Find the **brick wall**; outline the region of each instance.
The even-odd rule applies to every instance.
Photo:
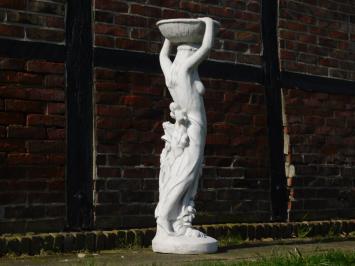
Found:
[[[207,1],[165,0],[149,0],[144,4],[140,1],[95,0],[95,46],[148,52],[149,53],[156,53],[160,51],[162,38],[155,24],[159,19],[178,18],[184,17],[189,18],[208,16],[220,21],[222,26],[219,35],[215,43],[215,48],[211,54],[211,58],[219,60],[244,63],[257,65],[260,64],[260,31],[259,27],[260,13],[260,1],[233,0],[223,1],[219,0]]]
[[[304,220],[354,217],[355,201],[353,171],[354,166],[353,151],[355,147],[351,137],[355,134],[352,129],[354,104],[354,97],[330,94],[310,92],[284,88],[285,122],[285,131],[289,138],[289,153],[286,157],[286,161],[295,169],[295,177],[291,176],[288,181],[291,197],[289,206],[290,220]],[[349,80],[355,80],[355,48],[354,44],[355,22],[354,18],[355,8],[353,1],[280,1],[279,39],[281,66],[282,70]]]
[[[0,233],[7,232],[60,230],[64,227],[65,205],[64,180],[65,154],[65,118],[63,64],[59,63],[6,58],[0,58],[0,65],[0,203]]]
[[[65,37],[64,28],[65,0],[2,0],[0,3],[0,37],[4,37],[14,39],[19,39],[29,41],[40,41],[60,43],[64,43]]]
[[[8,58],[4,55],[0,60],[0,232],[29,231],[63,231],[65,224],[65,177],[66,117],[64,63],[41,60]],[[163,145],[161,123],[168,119],[168,106],[171,100],[165,86],[162,74],[150,74],[150,68],[145,73],[112,68],[94,67],[94,117],[95,153],[94,196],[95,227],[103,228],[154,226],[154,210],[158,197],[159,156]],[[202,77],[207,90],[205,95],[208,123],[208,132],[204,168],[196,201],[198,213],[196,223],[209,223],[270,221],[270,179],[268,171],[269,150],[267,136],[266,112],[263,85]],[[285,131],[290,138],[287,160],[295,169],[296,174],[289,183],[294,199],[290,206],[290,220],[354,217],[354,169],[352,132],[354,97],[315,93],[284,87]],[[93,34],[95,47],[153,53],[158,53],[163,40],[154,23],[163,18],[210,16],[221,22],[221,28],[209,60],[215,60],[260,66],[260,1],[248,0],[219,0],[199,1],[157,0],[139,1],[95,0],[94,4]],[[355,22],[353,1],[281,1],[279,17],[280,70],[351,80],[355,80],[354,51]],[[65,41],[64,25],[66,4],[64,0],[0,0],[0,41],[5,38],[28,43],[34,41],[63,45]]]
[[[164,143],[160,138],[163,134],[161,123],[169,119],[168,108],[171,98],[165,86],[163,74],[153,75],[136,72],[122,72],[112,69],[96,68],[96,118],[96,154],[97,176],[95,180],[95,220],[98,228],[155,226],[155,222],[153,214],[158,198],[159,157]],[[196,201],[198,212],[197,223],[205,223],[243,221],[259,221],[270,218],[269,183],[267,169],[267,161],[266,116],[264,102],[264,89],[258,85],[221,80],[203,79],[207,90],[205,100],[208,123],[208,132],[203,175]],[[160,19],[183,17],[189,18],[209,16],[221,22],[222,26],[209,59],[260,65],[260,1],[213,1],[203,2],[181,1],[148,1],[144,4],[134,1],[117,1],[95,0],[95,46],[100,47],[159,53],[163,39],[155,24]]]
[[[355,80],[355,8],[354,1],[331,1],[301,0],[295,1],[281,0],[279,14],[280,14],[279,25],[280,49],[281,67],[285,70],[344,79]]]
[[[297,90],[284,90],[288,132],[290,136],[290,163],[295,166],[295,174],[290,185],[293,190],[293,200],[290,215],[291,220],[309,220],[351,217],[355,217],[355,180],[354,176],[355,170],[355,133],[354,126],[355,98],[343,95],[331,95],[322,93],[304,92]]]
[[[95,182],[95,202],[96,226],[102,228],[154,226],[155,222],[153,215],[158,198],[159,157],[164,143],[160,138],[163,134],[161,123],[169,119],[169,104],[171,100],[164,83],[163,75],[151,75],[135,72],[123,72],[100,68],[96,70],[96,81],[97,175]],[[198,212],[197,223],[211,223],[241,221],[260,221],[269,217],[269,183],[267,173],[267,154],[266,123],[263,88],[258,85],[220,80],[204,79],[204,83],[207,88],[205,100],[208,123],[208,132],[203,175],[196,201]]]

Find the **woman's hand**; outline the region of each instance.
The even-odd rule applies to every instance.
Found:
[[[202,21],[206,23],[204,24],[209,24],[213,23],[213,20],[209,17],[204,17],[200,18],[197,18],[197,19]]]

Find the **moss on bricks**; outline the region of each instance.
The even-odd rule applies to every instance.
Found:
[[[53,251],[58,252],[62,252],[64,248],[64,236],[62,234],[54,233],[52,235],[54,240],[53,247]]]
[[[43,248],[41,248],[45,251],[52,251],[53,249],[54,239],[52,235],[50,234],[44,234],[42,235],[43,241]]]
[[[75,233],[76,245],[76,250],[79,251],[84,251],[86,248],[86,233],[82,232],[77,232],[79,233]]]
[[[41,254],[41,253],[43,250],[43,237],[40,235],[33,235],[35,236],[31,236],[31,242],[30,249],[31,255],[36,255]]]
[[[150,246],[156,231],[154,227],[144,229],[117,230],[109,231],[97,231],[83,232],[36,234],[30,233],[22,235],[3,235],[0,239],[0,256],[8,254],[18,255],[23,254],[35,255],[50,251],[59,252],[67,252],[87,250],[92,252],[105,249],[146,247]],[[295,235],[299,238],[319,237],[321,235],[327,238],[335,237],[348,233],[350,238],[355,236],[355,220],[335,220],[333,221],[322,221],[304,222],[282,223],[222,224],[197,226],[200,230],[213,237],[221,240],[221,244],[227,245],[239,245],[244,240],[254,241],[255,239],[260,240],[267,238],[277,239],[294,237]]]
[[[89,232],[87,233],[86,234],[86,247],[85,249],[92,252],[92,251],[96,251],[96,234],[93,232]]]
[[[70,233],[66,233],[64,236],[63,247],[63,251],[65,252],[69,252],[77,249],[75,244],[76,240],[75,235]]]
[[[255,238],[256,231],[255,224],[249,224],[247,225],[248,239],[250,240],[254,240]]]
[[[142,245],[143,243],[143,247],[147,247],[151,246],[152,239],[153,239],[156,233],[156,230],[151,228],[147,229],[144,230],[143,240]]]
[[[19,238],[15,237],[11,237],[7,239],[7,249],[8,253],[16,255],[20,255],[21,253],[20,242]]]
[[[115,232],[115,247],[118,248],[122,248],[126,247],[126,231],[124,230],[117,230],[113,231]]]
[[[5,238],[1,238],[0,236],[0,256],[4,256],[7,252],[7,249],[6,242]]]
[[[106,231],[102,233],[105,235],[106,242],[105,240],[105,249],[115,249],[116,245],[115,247],[115,235],[114,233],[109,231]]]

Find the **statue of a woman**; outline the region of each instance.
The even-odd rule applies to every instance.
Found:
[[[175,59],[172,63],[169,57],[172,43],[166,38],[160,54],[160,62],[165,78],[166,84],[172,97],[173,101],[170,105],[170,116],[175,120],[175,124],[168,122],[163,123],[165,146],[161,154],[161,168],[159,178],[159,202],[155,211],[155,216],[157,220],[157,234],[153,242],[153,251],[164,252],[156,242],[160,239],[174,238],[175,242],[177,238],[188,240],[206,241],[212,239],[201,232],[192,228],[191,223],[195,215],[194,200],[202,167],[207,125],[203,97],[205,89],[198,75],[198,65],[207,58],[213,44],[214,30],[214,21],[209,18],[199,18],[206,26],[201,46],[190,43],[178,45]],[[215,247],[212,248],[217,250],[217,242],[213,239]],[[215,252],[209,247],[209,252]]]

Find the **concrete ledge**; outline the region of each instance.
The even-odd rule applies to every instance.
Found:
[[[0,236],[0,256],[9,255],[35,255],[56,252],[98,251],[103,250],[138,247],[147,247],[151,245],[151,241],[155,234],[155,229],[151,228],[137,229],[104,231],[70,232],[48,233],[35,234],[31,233],[25,234],[4,235]],[[220,240],[220,245],[225,246],[235,245],[239,246],[254,244],[261,244],[275,241],[275,240],[296,238],[298,240],[309,242],[311,237],[319,240],[324,239],[353,237],[355,232],[355,219],[351,220],[313,221],[309,222],[275,223],[256,223],[224,224],[196,226],[196,228],[203,231],[209,235]]]

